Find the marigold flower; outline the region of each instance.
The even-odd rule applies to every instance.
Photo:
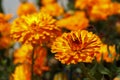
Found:
[[[94,21],[95,20],[106,20],[108,16],[114,15],[113,14],[113,7],[112,3],[107,4],[109,3],[106,4],[94,5],[90,11],[89,12],[90,19]]]
[[[51,50],[52,48],[52,53],[56,53],[55,56],[55,58],[62,62],[64,64],[69,64],[71,63],[76,64],[78,62],[88,62],[86,63],[92,62],[92,61],[96,55],[96,54],[100,52],[99,51],[101,43],[101,42],[98,36],[94,34],[91,32],[89,32],[85,30],[80,30],[76,31],[71,31],[71,33],[65,33],[60,37],[57,38],[53,44]]]
[[[9,36],[10,32],[10,28],[11,24],[7,21],[10,20],[11,16],[11,14],[6,14],[6,15],[2,13],[0,13],[0,49],[7,48],[8,48],[11,42],[11,40]]]
[[[86,0],[88,1],[84,0],[75,0],[75,7],[81,9],[89,9],[93,7],[95,5],[107,3],[111,3],[111,0]]]
[[[76,12],[76,13],[70,16],[64,18],[58,21],[57,20],[57,25],[61,27],[64,27],[69,30],[79,30],[87,28],[87,27],[89,23],[89,21],[86,17],[84,12]]]
[[[110,46],[109,46],[105,44],[103,44],[102,46],[101,44],[100,53],[96,55],[96,58],[99,63],[101,60],[102,59],[107,62],[112,62],[116,59],[118,58],[116,53],[115,46],[116,45]]]
[[[18,16],[30,14],[37,12],[37,10],[34,4],[26,2],[25,3],[21,3],[18,8],[17,12]]]
[[[51,41],[62,33],[59,32],[61,32],[59,28],[55,25],[56,21],[52,17],[45,13],[41,12],[42,13],[36,13],[29,15],[24,16],[24,15],[14,20],[14,21],[11,27],[11,36],[14,40],[24,43],[39,44],[43,43],[43,42],[45,43]]]
[[[10,20],[12,15],[10,14],[6,14],[6,15],[2,13],[0,13],[0,34],[3,36],[5,36],[9,35],[10,30],[10,26],[11,26],[9,22],[7,21]]]
[[[51,4],[57,1],[55,0],[40,0],[42,5],[46,5]]]
[[[51,15],[52,16],[61,16],[59,15],[63,14],[64,11],[62,7],[57,3],[51,3],[53,4],[48,4],[44,6],[41,7],[41,11],[42,11]]]

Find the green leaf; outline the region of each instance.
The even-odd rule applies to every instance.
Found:
[[[109,75],[107,76],[112,77],[112,74],[109,69],[105,67],[101,64],[99,64],[98,69],[99,72],[104,75]]]

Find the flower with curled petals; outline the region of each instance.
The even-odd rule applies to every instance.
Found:
[[[52,18],[52,17],[45,13],[41,12],[40,13],[36,13],[29,15],[24,16],[26,15],[24,15],[14,20],[14,21],[11,27],[11,38],[12,38],[17,41],[24,43],[37,44],[45,43],[49,42],[61,34],[60,32],[61,32],[59,28],[55,25],[56,20]]]
[[[92,61],[96,55],[98,52],[99,54],[100,44],[101,46],[101,41],[98,36],[94,34],[91,32],[89,32],[85,30],[80,30],[76,31],[72,31],[69,33],[65,33],[60,37],[56,38],[56,39],[52,46],[52,53],[56,53],[55,56],[55,58],[59,60],[60,61],[62,62],[60,63],[67,64],[71,64],[71,63],[75,64],[79,62],[85,62],[87,63],[92,62]]]

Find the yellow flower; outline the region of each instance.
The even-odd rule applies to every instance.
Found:
[[[51,4],[57,1],[55,0],[40,0],[42,5],[46,5]]]
[[[35,6],[34,5],[34,4],[26,2],[25,3],[21,3],[18,8],[17,12],[18,16],[30,14],[37,12],[37,10]]]
[[[92,62],[92,61],[97,53],[99,53],[99,49],[100,49],[101,42],[98,36],[94,34],[91,32],[89,32],[85,30],[80,30],[76,31],[71,31],[71,33],[65,33],[60,37],[58,37],[55,41],[52,46],[52,53],[56,53],[55,56],[55,58],[62,62],[64,64],[69,64],[71,63],[76,64],[78,62],[88,62],[86,63]]]
[[[48,4],[44,6],[41,7],[41,11],[42,11],[51,15],[52,16],[61,16],[59,15],[63,14],[64,11],[62,7],[57,3],[51,3],[53,4]]]
[[[89,23],[88,19],[86,17],[84,12],[75,12],[74,14],[64,18],[58,21],[57,20],[57,25],[61,27],[65,27],[66,29],[73,30],[79,30],[87,28],[87,27]]]
[[[56,23],[55,19],[52,18],[52,17],[45,13],[41,12],[42,13],[36,13],[29,15],[24,16],[24,15],[14,20],[14,21],[11,27],[11,36],[14,40],[24,43],[39,44],[44,43],[42,42],[47,42],[52,40],[58,36],[60,35],[60,29],[54,24]]]
[[[116,53],[115,46],[116,45],[110,46],[109,46],[105,44],[103,44],[102,46],[101,44],[100,52],[101,53],[97,54],[96,58],[99,63],[101,60],[102,59],[106,61],[107,62],[112,62],[116,59],[118,58]],[[110,52],[109,53],[109,51],[110,51]]]

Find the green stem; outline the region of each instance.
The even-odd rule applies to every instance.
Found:
[[[89,71],[84,64],[85,63],[80,63],[80,67],[83,73],[83,75],[84,75],[90,80],[96,80],[90,73]]]

